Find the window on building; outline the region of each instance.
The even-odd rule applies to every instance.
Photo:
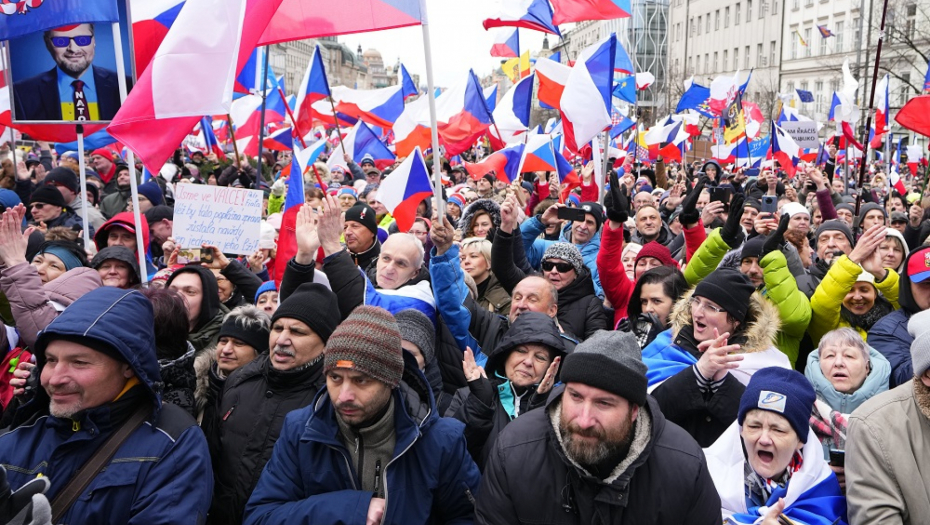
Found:
[[[778,64],[777,55],[776,56],[777,50],[777,41],[771,41],[770,44],[769,62],[768,66],[773,67]]]
[[[688,57],[688,74],[692,76],[695,72],[693,68],[693,61],[692,57]]]
[[[735,6],[734,26],[735,25],[739,25],[741,20],[741,3],[737,2]]]
[[[819,39],[820,40],[819,47],[819,54],[822,55],[827,55],[828,51],[827,49],[827,45],[828,39],[821,36]]]
[[[752,0],[747,0],[746,19],[747,23],[751,21],[752,13]]]
[[[713,54],[712,73],[716,73],[718,70],[718,52],[714,52]]]
[[[805,48],[805,57],[811,57],[812,41],[812,28],[806,28],[804,31],[804,39],[807,44]]]
[[[744,69],[749,69],[750,67],[750,46],[745,46],[744,53]]]
[[[760,6],[758,16],[759,20],[760,19],[764,18],[768,8],[768,0],[762,0]]]
[[[906,7],[906,14],[907,16],[904,29],[905,37],[910,41],[914,39],[916,24],[916,12],[917,14],[916,4],[908,4]]]
[[[777,16],[778,12],[778,8],[779,0],[772,0],[772,14]]]
[[[805,0],[805,7],[809,7],[813,6],[813,0]]]
[[[711,69],[710,56],[710,55],[711,54],[707,53],[704,55],[705,73],[710,74],[712,73]]]
[[[701,59],[700,55],[697,55],[695,59],[696,67],[695,65],[695,70],[696,74],[700,74],[702,73],[701,68]]]
[[[793,81],[789,81],[788,83],[787,81],[786,88],[787,92],[790,93],[794,91],[795,89],[795,85]]]
[[[794,59],[798,58],[798,50],[799,42],[796,37],[796,33],[797,29],[796,27],[792,29],[790,35],[790,39],[791,43],[790,48],[790,58]]]
[[[857,18],[852,20],[853,33],[852,50],[858,49],[861,44],[861,33],[860,20],[861,19]]]
[[[695,34],[695,28],[694,19],[693,17],[689,19],[688,23],[688,27],[687,32],[688,30],[689,35],[693,37]]]
[[[679,60],[680,59],[676,58],[674,64],[674,71],[676,74],[680,71],[679,68]]]
[[[715,11],[715,16],[714,27],[715,31],[720,29],[720,11],[719,9]]]
[[[792,0],[792,9],[794,10],[798,10],[800,7],[800,0]]]
[[[711,16],[709,12],[706,17],[706,22],[705,33],[709,34],[711,31]]]
[[[729,27],[730,21],[730,8],[728,5],[725,9],[724,14],[724,28]]]
[[[697,26],[697,34],[700,35],[701,33],[701,28],[703,20],[703,17],[701,16],[698,17]]]
[[[815,111],[819,113],[824,112],[824,107],[823,105],[824,101],[823,86],[823,81],[817,81],[814,88],[815,102]]]
[[[722,70],[726,70],[729,66],[728,53],[728,49],[723,51]]]
[[[766,63],[765,62],[765,58],[763,54],[763,46],[761,43],[757,45],[756,62],[755,67],[759,68],[760,67],[765,67]]]
[[[909,97],[910,99],[911,89],[909,84],[910,82],[910,72],[906,72],[901,74],[902,82],[900,88],[897,105],[902,107],[907,101]]]
[[[835,34],[834,43],[834,51],[839,53],[844,51],[844,39],[843,35],[844,31],[844,21],[835,21],[834,36]]]
[[[806,81],[802,81],[800,84],[800,89],[805,91],[809,91],[808,86],[808,82]]]

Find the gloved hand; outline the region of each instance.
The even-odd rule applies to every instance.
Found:
[[[4,467],[0,465],[0,525],[51,524],[51,509],[48,501],[43,494],[51,486],[48,478],[42,477],[31,480],[14,492],[10,488],[7,478],[7,473]]]
[[[781,249],[785,242],[784,233],[787,231],[790,218],[788,214],[783,214],[779,222],[778,228],[769,236],[763,244],[762,253],[760,259],[769,253]]]
[[[682,210],[679,216],[679,220],[682,225],[686,227],[692,226],[698,222],[700,215],[696,208],[696,205],[700,195],[703,190],[706,183],[706,177],[701,177],[697,184],[693,187],[690,193],[686,196],[682,202]]]
[[[721,229],[721,237],[732,250],[738,247],[742,242],[744,235],[740,222],[743,214],[745,199],[743,195],[737,193],[731,198],[729,214],[724,225]]]
[[[615,170],[610,170],[610,185],[609,192],[605,199],[606,214],[609,220],[621,223],[625,223],[629,217],[629,202],[624,194],[617,174]]]
[[[283,196],[286,190],[286,184],[282,178],[278,178],[274,183],[271,188],[271,194],[277,197]]]

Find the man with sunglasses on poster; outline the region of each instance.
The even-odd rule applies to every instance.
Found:
[[[57,65],[53,69],[13,84],[17,120],[90,121],[111,120],[121,105],[116,71],[93,65],[96,43],[94,25],[87,23],[65,26],[44,32],[45,46]]]

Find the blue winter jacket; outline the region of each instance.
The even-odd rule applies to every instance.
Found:
[[[52,500],[127,416],[141,403],[151,404],[152,414],[119,448],[108,465],[89,485],[61,520],[64,524],[200,524],[205,520],[213,489],[212,468],[204,435],[191,416],[174,404],[161,405],[161,379],[154,346],[152,304],[138,291],[102,287],[86,294],[61,313],[38,337],[36,348],[39,366],[44,366],[44,353],[49,341],[60,336],[79,336],[91,339],[116,349],[129,364],[140,382],[116,401],[84,411],[76,421],[45,415],[0,437],[0,463],[6,468],[11,487],[17,488],[38,475],[48,477],[52,485],[45,495]],[[48,403],[48,396],[41,390],[34,401]]]
[[[538,238],[545,230],[545,226],[536,215],[524,221],[520,228],[528,262],[534,268],[538,269],[545,251],[548,247],[556,242]],[[605,295],[599,277],[596,260],[601,240],[601,234],[599,230],[587,243],[580,245],[573,243],[579,250],[583,258],[584,263],[590,270],[594,284],[595,294],[602,299]],[[569,238],[571,222],[562,231],[559,242],[572,242]]]
[[[396,443],[394,457],[384,468],[386,506],[382,525],[469,524],[474,521],[474,500],[480,480],[478,469],[467,451],[461,421],[439,417],[425,377],[408,361],[401,386],[394,390]],[[338,437],[340,432],[328,393],[323,388],[311,406],[289,413],[273,452],[246,507],[244,525],[293,524],[364,525],[373,492],[358,490],[360,485],[348,451]]]
[[[907,329],[912,314],[903,308],[896,310],[887,315],[874,324],[867,337],[868,344],[885,356],[892,368],[889,388],[891,389],[910,381],[914,378],[910,349],[913,339]]]

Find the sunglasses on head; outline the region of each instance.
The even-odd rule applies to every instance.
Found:
[[[68,37],[64,36],[52,37],[51,40],[52,45],[57,48],[64,48],[69,47],[70,41],[74,41],[77,46],[84,47],[90,45],[93,39],[93,35],[78,35],[80,36]]]
[[[565,273],[575,268],[570,263],[564,262],[555,262],[551,260],[542,261],[541,265],[542,269],[547,272],[552,270],[554,268],[560,273]]]

